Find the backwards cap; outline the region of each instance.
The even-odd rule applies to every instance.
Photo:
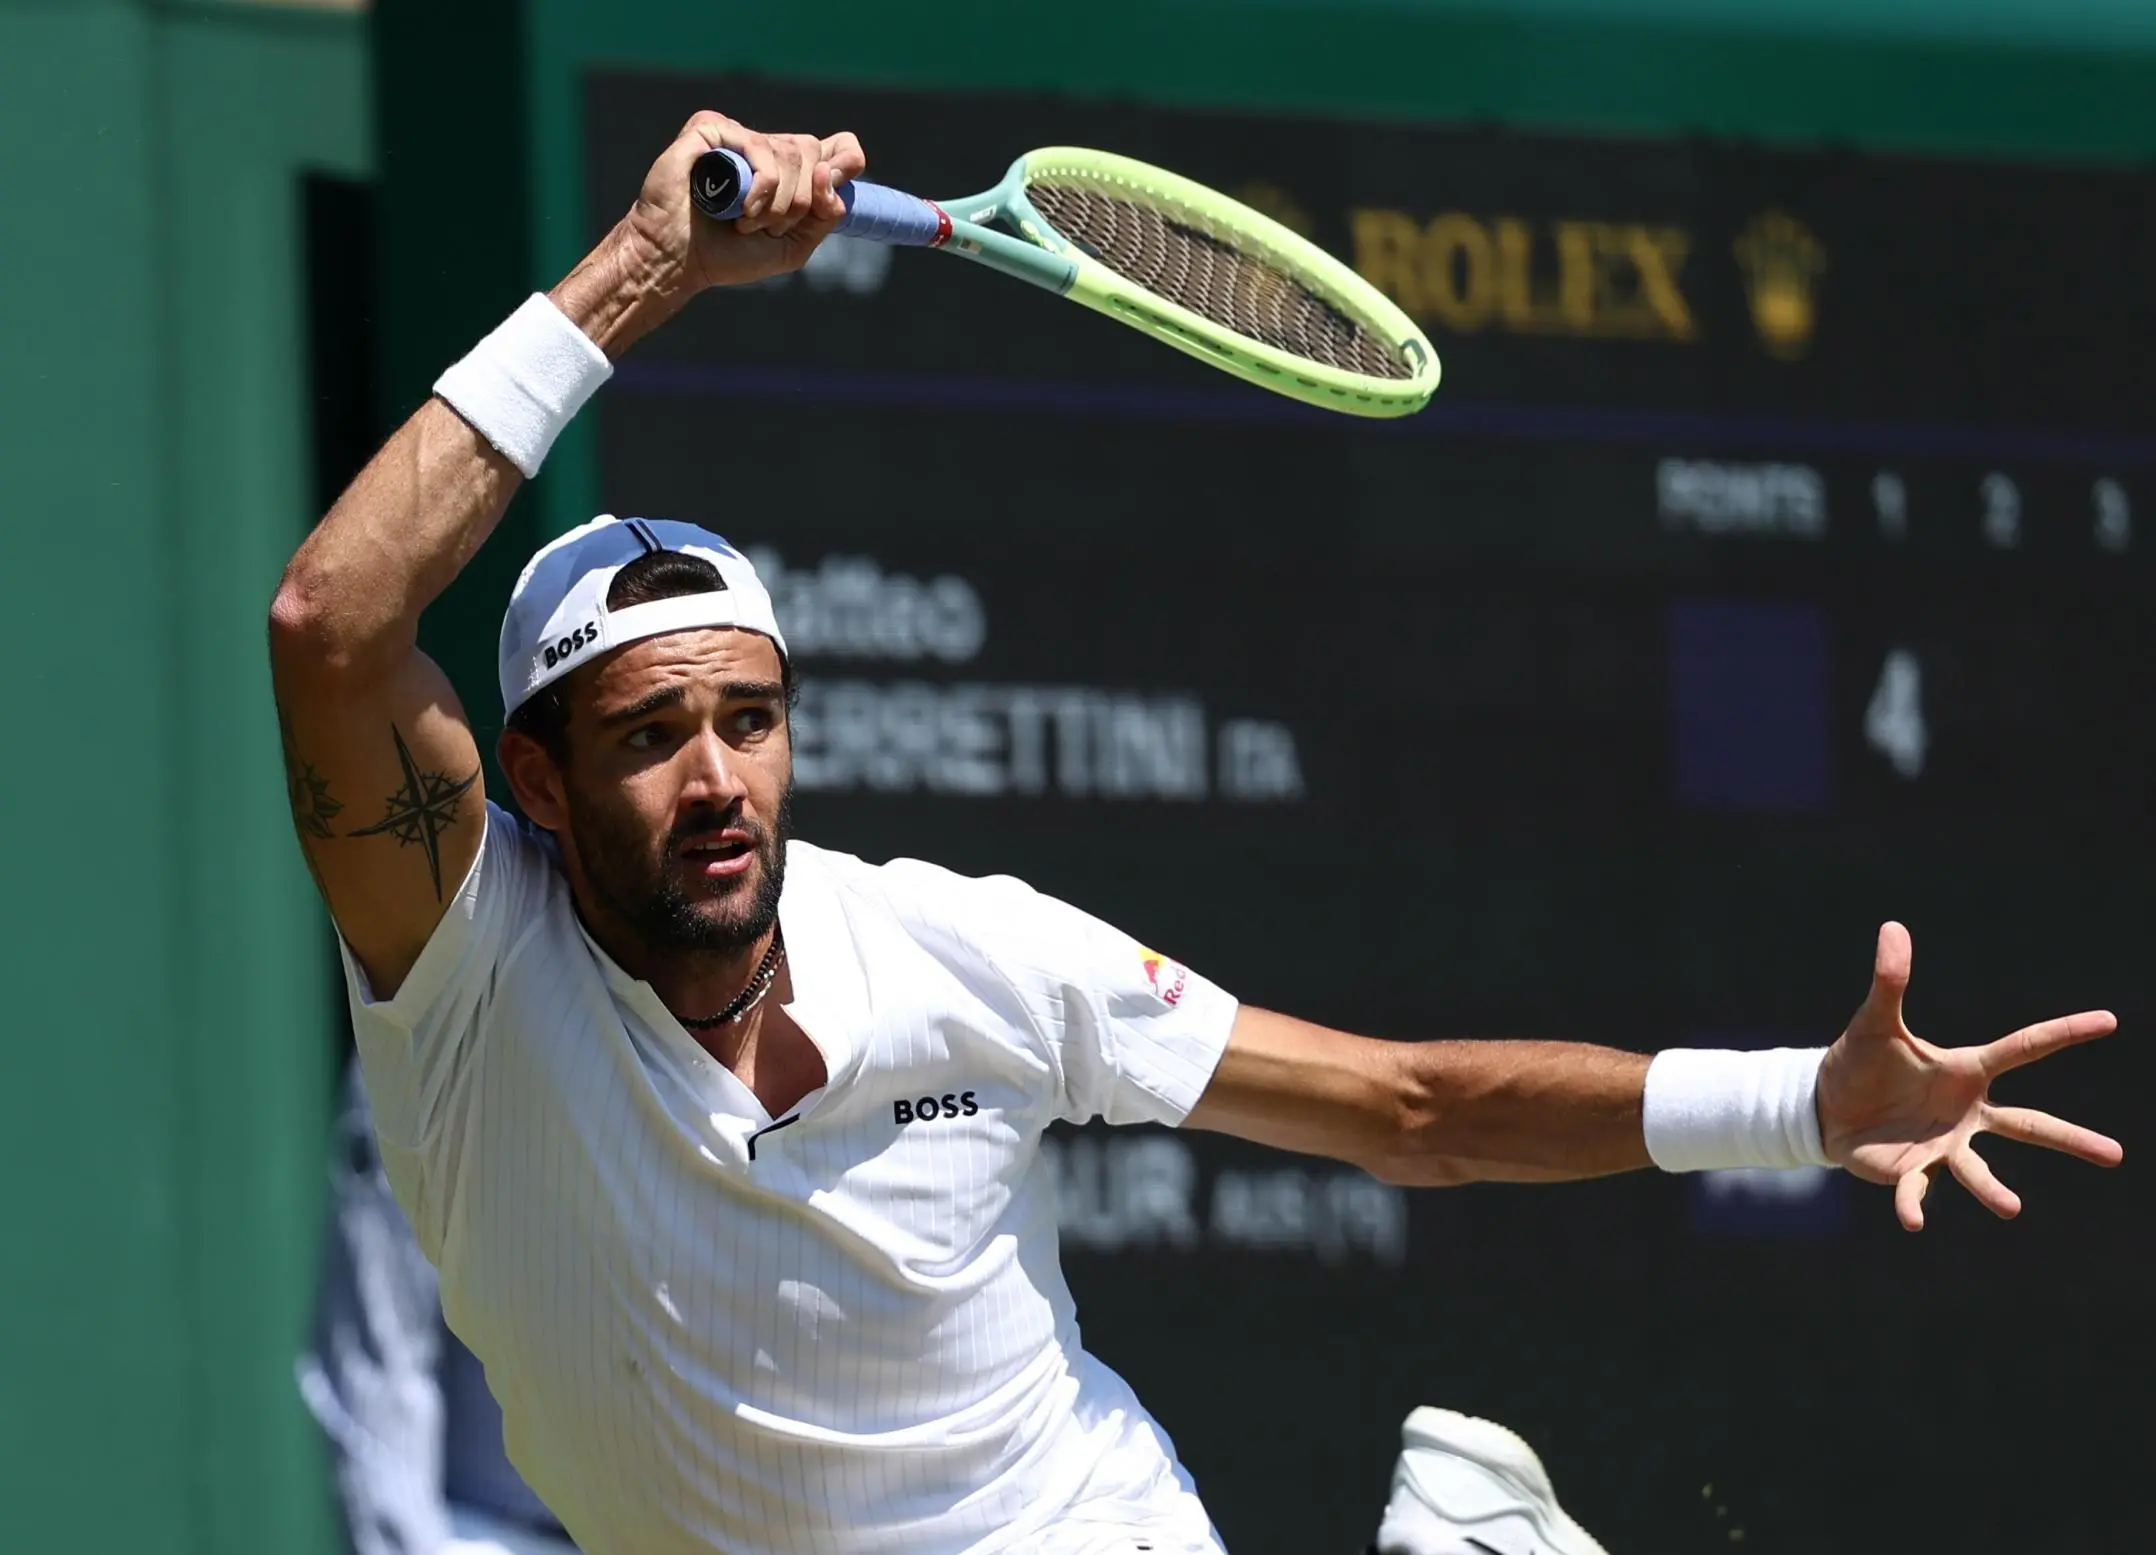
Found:
[[[666,520],[620,519],[604,514],[550,542],[536,553],[515,583],[503,621],[497,666],[505,715],[579,665],[626,643],[681,630],[730,627],[761,633],[786,652],[770,597],[749,561],[723,538],[693,524]],[[701,559],[717,569],[721,582],[714,590],[609,610],[605,601],[615,575],[637,557],[659,551],[673,551]]]

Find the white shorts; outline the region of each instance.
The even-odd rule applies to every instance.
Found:
[[[1170,1443],[1151,1417],[1136,1411],[1103,1424],[1115,1439],[1092,1470],[1073,1501],[1046,1526],[1009,1546],[1006,1555],[1224,1555],[1224,1550],[1189,1477],[1176,1460]]]

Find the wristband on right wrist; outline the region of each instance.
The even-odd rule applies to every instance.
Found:
[[[1649,1155],[1663,1171],[1680,1172],[1743,1167],[1784,1168],[1833,1164],[1824,1150],[1817,1112],[1817,1083],[1825,1049],[1779,1049],[1757,1052],[1674,1049],[1655,1055],[1647,1074],[1642,1123]]]
[[[464,357],[441,375],[432,390],[529,479],[537,474],[554,441],[586,401],[613,373],[608,357],[543,293],[534,294]]]

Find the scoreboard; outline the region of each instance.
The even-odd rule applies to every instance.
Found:
[[[1021,876],[1188,960],[1246,999],[1377,1035],[1581,1038],[1626,1046],[1824,1044],[1863,996],[1876,924],[1899,916],[1917,943],[1911,1022],[1932,1039],[1965,1044],[2068,1008],[2116,1007],[2124,1034],[2011,1082],[2011,1094],[2134,1140],[2132,1102],[2145,1087],[2156,666],[2146,610],[2156,549],[2156,181],[2147,172],[1173,112],[1123,102],[938,96],[598,71],[583,83],[591,229],[613,221],[657,146],[699,105],[761,125],[859,132],[876,175],[929,195],[970,192],[1030,145],[1085,143],[1163,163],[1256,204],[1348,260],[1428,328],[1447,370],[1431,409],[1400,424],[1330,418],[1217,376],[1100,318],[942,257],[832,240],[800,276],[706,298],[624,363],[598,412],[606,507],[705,522],[749,549],[772,582],[804,683],[796,740],[801,833],[829,846]],[[1195,1135],[1086,1129],[1053,1141],[1068,1267],[1089,1345],[1130,1378],[1171,1432],[1237,1555],[1358,1550],[1374,1529],[1402,1413],[1424,1401],[1490,1414],[1538,1444],[1569,1507],[1615,1551],[2097,1550],[2133,1544],[2150,1276],[2130,1179],[1992,1147],[2027,1216],[2001,1227],[1942,1185],[1924,1237],[1900,1234],[1884,1194],[1823,1171],[1403,1194],[1345,1170]]]

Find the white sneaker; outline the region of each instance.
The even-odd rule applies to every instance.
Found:
[[[1393,1475],[1391,1495],[1374,1548],[1380,1555],[1607,1555],[1602,1546],[1559,1507],[1543,1464],[1525,1441],[1501,1425],[1445,1410],[1421,1406],[1408,1416],[1402,1427],[1403,1448]]]

